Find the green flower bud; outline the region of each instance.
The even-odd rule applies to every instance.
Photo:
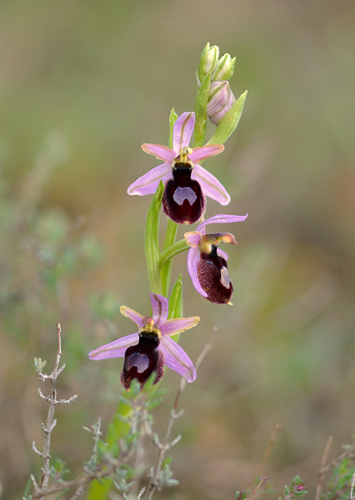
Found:
[[[210,47],[210,43],[207,43],[201,54],[200,61],[197,73],[197,82],[199,87],[204,78],[209,72],[213,72],[215,69],[218,61],[219,53],[219,46],[214,46]]]
[[[229,80],[234,72],[236,58],[231,58],[230,54],[226,53],[219,60],[214,70],[212,77],[212,81]]]

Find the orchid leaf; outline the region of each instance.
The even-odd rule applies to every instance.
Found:
[[[148,210],[146,225],[145,246],[145,251],[150,287],[152,293],[162,294],[162,286],[161,282],[159,260],[160,256],[159,249],[159,221],[161,204],[164,188],[163,182],[161,181],[155,194]]]

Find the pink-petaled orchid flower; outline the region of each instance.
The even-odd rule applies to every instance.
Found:
[[[195,114],[191,112],[185,112],[176,120],[173,130],[173,149],[161,145],[149,144],[143,144],[142,149],[146,152],[165,162],[154,168],[131,184],[127,190],[128,194],[142,196],[155,193],[160,181],[164,182],[165,186],[162,203],[164,212],[175,222],[190,224],[197,222],[204,213],[206,203],[205,196],[214,199],[222,205],[227,205],[230,201],[230,196],[220,182],[198,163],[203,160],[218,154],[224,150],[224,146],[220,144],[207,145],[191,149],[189,145],[195,123]]]
[[[173,319],[168,319],[168,300],[163,296],[151,293],[152,317],[144,316],[125,306],[120,307],[121,313],[132,320],[138,327],[138,332],[128,335],[96,349],[89,353],[90,359],[97,360],[119,357],[125,357],[121,381],[127,390],[133,379],[138,379],[142,387],[152,373],[156,372],[155,384],[163,375],[163,370],[165,365],[184,376],[188,382],[193,382],[197,376],[193,363],[185,352],[175,341],[170,338],[171,336],[185,331],[197,325],[200,317],[193,317]]]
[[[197,226],[195,231],[185,233],[185,239],[187,244],[191,247],[188,252],[187,263],[187,267],[194,286],[197,292],[209,301],[219,304],[224,304],[229,303],[233,292],[233,287],[228,273],[227,264],[228,255],[224,252],[218,249],[218,245],[221,241],[232,244],[237,244],[234,235],[225,232],[221,233],[205,234],[207,225],[214,223],[230,223],[243,221],[247,218],[248,214],[244,216],[219,214],[207,219]]]

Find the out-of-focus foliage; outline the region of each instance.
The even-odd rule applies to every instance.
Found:
[[[67,366],[61,381],[63,394],[79,393],[79,399],[69,408],[58,408],[58,423],[53,433],[53,452],[76,471],[90,454],[91,441],[81,428],[101,416],[103,428],[112,416],[120,389],[121,360],[94,363],[87,358],[88,351],[122,335],[133,333],[130,323],[118,313],[121,304],[149,313],[149,288],[143,256],[145,216],[150,199],[126,196],[128,184],[157,164],[139,149],[143,142],[167,144],[169,132],[168,114],[173,106],[178,114],[193,109],[196,90],[195,74],[200,53],[207,41],[238,58],[230,85],[237,97],[248,88],[248,98],[236,134],[227,141],[225,153],[210,161],[208,167],[228,189],[233,200],[226,213],[249,213],[249,219],[235,231],[239,246],[230,252],[229,268],[235,291],[233,308],[211,305],[195,293],[185,269],[186,255],[178,256],[172,268],[172,283],[182,270],[184,314],[201,316],[199,327],[182,338],[182,345],[193,359],[217,326],[216,344],[200,369],[196,382],[187,388],[182,403],[187,415],[176,424],[184,442],[173,449],[174,475],[181,483],[176,492],[166,492],[170,499],[226,499],[245,489],[264,452],[276,421],[284,426],[264,471],[279,489],[298,473],[312,493],[324,445],[330,433],[338,444],[348,441],[354,430],[354,358],[355,234],[354,230],[355,190],[353,122],[355,7],[351,0],[249,1],[219,0],[132,2],[14,1],[0,3],[0,165],[1,175],[0,192],[0,318],[1,338],[0,361],[0,480],[9,499],[21,497],[30,470],[38,470],[40,462],[31,449],[32,440],[40,441],[45,408],[37,393],[38,382],[33,367],[34,356],[51,362],[56,352],[56,323],[60,320],[63,330],[63,360]],[[174,373],[167,373],[162,382],[168,391],[167,401],[157,409],[157,422],[164,419],[178,380]],[[212,200],[207,207],[207,217],[217,213],[218,207]],[[213,124],[207,124],[207,139],[214,133]]]
[[[328,466],[328,476],[330,476],[327,485],[325,498],[329,500],[343,500],[354,497],[355,471],[354,467],[355,463],[355,444],[343,446],[343,453]]]

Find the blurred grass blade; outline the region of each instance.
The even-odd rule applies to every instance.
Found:
[[[29,477],[29,478],[26,485],[25,490],[23,494],[23,498],[27,499],[31,490],[32,490],[33,483],[32,482],[31,477]]]

